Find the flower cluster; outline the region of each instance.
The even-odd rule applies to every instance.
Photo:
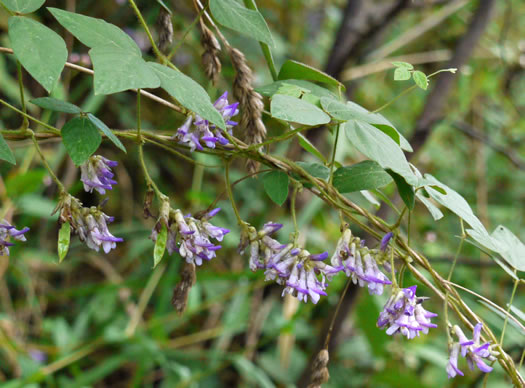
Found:
[[[282,295],[290,294],[307,303],[309,297],[315,305],[319,300],[321,295],[326,295],[325,289],[334,275],[340,271],[343,267],[334,267],[323,262],[328,256],[327,252],[319,254],[310,254],[307,250],[296,247],[292,244],[284,245],[269,236],[283,226],[281,224],[267,223],[258,234],[253,227],[249,227],[247,232],[250,243],[250,266],[251,270],[265,269],[265,280],[274,280],[279,284],[285,286]]]
[[[421,297],[416,297],[416,285],[408,288],[393,290],[391,296],[386,303],[382,312],[381,312],[377,322],[377,326],[382,329],[386,327],[386,334],[391,335],[400,333],[410,339],[414,338],[422,333],[427,334],[430,328],[437,328],[436,324],[431,323],[431,318],[436,317],[437,314],[427,311],[422,306],[422,302],[426,299]]]
[[[228,229],[212,225],[209,220],[219,212],[221,208],[217,208],[207,213],[201,217],[195,218],[190,215],[184,216],[179,209],[174,210],[170,209],[168,204],[168,209],[159,219],[152,231],[151,238],[155,242],[163,224],[167,226],[168,230],[168,235],[166,247],[169,253],[178,252],[187,262],[200,266],[204,260],[208,261],[216,257],[216,251],[220,249],[222,245],[217,245],[210,240],[214,239],[220,242],[226,234],[230,232]],[[177,243],[177,236],[180,236],[180,244]]]
[[[60,222],[69,222],[73,231],[78,234],[81,241],[85,242],[88,247],[98,252],[101,246],[106,254],[112,249],[116,249],[116,242],[122,242],[124,239],[113,236],[108,229],[107,224],[112,222],[114,218],[109,216],[104,213],[97,207],[83,207],[81,202],[77,199],[69,194],[65,193],[60,200],[57,208],[60,212]]]
[[[368,293],[382,295],[384,286],[392,283],[380,270],[377,263],[377,259],[381,259],[385,256],[375,250],[371,250],[364,246],[364,242],[357,237],[352,236],[350,229],[345,229],[342,236],[337,243],[336,250],[331,259],[332,266],[337,267],[342,267],[346,275],[350,277],[354,284],[359,284],[360,287],[368,286]],[[383,250],[383,244],[381,247],[383,252],[386,248],[386,243]]]
[[[27,227],[25,227],[20,230],[18,230],[4,219],[0,224],[0,256],[9,256],[9,246],[13,246],[14,244],[7,241],[10,238],[20,241],[26,241],[24,234],[30,229]]]
[[[85,192],[92,192],[94,189],[103,195],[107,192],[104,190],[112,190],[112,185],[117,184],[117,182],[111,178],[115,177],[110,168],[117,166],[119,164],[100,155],[96,155],[90,157],[85,163],[80,166],[81,172],[81,182],[82,180]]]
[[[493,361],[495,360],[494,353],[490,348],[490,343],[488,342],[482,345],[480,343],[480,336],[482,327],[482,323],[478,323],[474,328],[473,333],[473,339],[470,341],[456,324],[453,329],[459,341],[454,343],[450,346],[450,350],[449,361],[446,370],[449,378],[452,378],[459,374],[459,375],[463,376],[462,371],[457,367],[459,353],[465,358],[466,357],[470,370],[474,370],[475,366],[481,371],[487,373],[491,372],[493,368],[485,364],[483,360]]]
[[[223,135],[222,130],[196,114],[195,117],[189,116],[183,125],[177,131],[173,138],[180,143],[189,146],[192,152],[196,149],[203,150],[202,141],[209,148],[215,148],[216,143],[223,145],[228,144],[228,140]],[[238,103],[229,104],[227,97],[228,93],[226,92],[214,102],[214,106],[222,116],[226,124],[227,131],[231,136],[233,127],[238,123],[230,119],[239,113]]]

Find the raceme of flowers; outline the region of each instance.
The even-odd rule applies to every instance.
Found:
[[[26,241],[24,234],[30,229],[27,227],[25,227],[20,230],[18,230],[8,222],[4,220],[0,222],[0,256],[9,256],[9,246],[16,245],[8,240],[13,239],[19,241]]]
[[[116,166],[119,164],[100,155],[96,155],[90,157],[85,163],[80,166],[81,172],[81,182],[82,180],[85,192],[92,192],[94,189],[104,196],[107,190],[112,190],[112,185],[117,184],[116,180],[113,180],[114,174],[112,173],[111,168]]]
[[[487,365],[483,360],[491,362],[495,360],[496,352],[490,348],[490,342],[480,345],[480,336],[482,327],[482,323],[477,323],[474,328],[473,333],[473,339],[469,340],[457,325],[453,326],[453,331],[456,335],[459,341],[449,345],[450,350],[449,361],[446,368],[449,379],[459,375],[464,376],[464,374],[458,367],[458,358],[459,354],[467,359],[468,367],[473,371],[476,367],[481,371],[487,373],[491,372],[493,368]]]
[[[76,198],[66,193],[62,195],[56,210],[59,211],[60,223],[69,222],[73,231],[78,235],[80,240],[86,243],[89,248],[98,252],[101,246],[106,254],[112,249],[116,248],[116,243],[124,240],[114,236],[109,231],[107,224],[113,222],[114,218],[109,216],[104,213],[97,207],[83,207],[81,202]]]
[[[193,151],[196,149],[203,150],[203,146],[201,142],[208,148],[215,148],[216,143],[224,145],[229,143],[228,139],[223,135],[223,130],[210,123],[209,121],[202,118],[197,113],[194,117],[190,115],[185,122],[177,131],[173,138],[181,144],[189,146],[190,150]],[[215,102],[213,105],[221,114],[226,124],[226,129],[229,135],[233,134],[232,129],[238,123],[230,119],[239,113],[238,103],[229,104],[228,99],[228,92],[224,92]]]
[[[178,252],[188,263],[192,263],[199,266],[203,264],[203,260],[208,261],[216,257],[216,251],[220,249],[221,245],[215,244],[212,240],[222,241],[225,235],[230,232],[228,229],[213,225],[208,221],[219,212],[220,208],[215,209],[196,219],[190,215],[184,216],[179,209],[174,210],[170,209],[168,204],[168,209],[161,216],[152,231],[151,237],[153,241],[157,241],[158,234],[162,225],[166,225],[168,229],[168,235],[166,247],[170,255],[174,252]],[[179,236],[180,243],[177,245],[177,237]]]

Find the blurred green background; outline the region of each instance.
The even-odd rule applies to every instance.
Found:
[[[222,210],[213,223],[231,229],[217,258],[199,268],[185,314],[178,316],[171,303],[172,292],[179,279],[180,256],[169,256],[153,271],[151,231],[154,221],[143,217],[144,183],[134,145],[129,141],[127,156],[105,141],[98,153],[120,162],[115,170],[118,184],[108,196],[105,212],[116,217],[112,232],[126,241],[108,255],[96,254],[75,239],[66,260],[59,265],[56,252],[57,216],[50,215],[56,205],[55,190],[32,147],[20,141],[13,145],[18,165],[14,167],[0,162],[0,208],[20,226],[29,226],[28,242],[12,248],[10,257],[0,257],[0,386],[12,387],[32,378],[24,387],[294,387],[321,338],[320,331],[332,314],[347,278],[338,276],[316,307],[280,297],[281,286],[264,282],[263,273],[252,273],[236,249],[240,236],[230,204],[222,198],[218,203]],[[434,125],[429,139],[411,161],[463,195],[489,230],[502,223],[525,241],[525,8],[523,0],[497,1],[490,21],[444,102],[443,119]],[[406,60],[428,74],[445,67],[482,1],[364,1],[354,28],[359,31],[356,48],[334,75],[347,85],[350,99],[372,110],[394,98],[411,84],[394,81],[390,60]],[[359,292],[337,335],[329,366],[331,377],[324,387],[481,387],[483,376],[477,371],[449,382],[445,370],[448,355],[442,319],[429,335],[411,341],[389,337],[374,324],[388,295],[374,296]],[[344,14],[347,1],[259,0],[257,5],[269,24],[276,43],[273,53],[278,67],[290,57],[324,70],[330,64],[335,38],[343,21],[349,23]],[[223,168],[201,168],[159,149],[145,147],[149,173],[176,207],[188,213],[206,209],[224,190]],[[180,44],[172,61],[207,89],[213,99],[231,88],[234,72],[226,55],[221,55],[223,70],[216,86],[205,78],[200,61],[202,50],[199,30],[189,27],[196,15],[191,1],[164,1],[173,10],[174,44]],[[135,128],[135,94],[92,95],[92,77],[67,69],[52,96],[70,101],[93,113],[114,129]],[[446,274],[459,241],[460,223],[450,212],[436,223],[419,204],[411,219],[412,246],[426,255],[441,274]],[[463,248],[453,280],[506,308],[513,280],[473,246]],[[311,252],[332,251],[339,236],[338,215],[306,192],[299,197],[299,223],[304,243]],[[266,197],[260,179],[246,179],[234,187],[242,217],[257,227],[268,221],[285,223],[278,237],[286,242],[292,229],[288,204],[278,208]],[[130,7],[121,1],[48,1],[44,4],[101,18],[126,30],[153,59],[149,44]],[[99,203],[101,196],[83,192],[78,172],[59,143],[48,141],[44,149],[50,163],[72,193],[87,206]],[[414,90],[381,112],[409,139],[427,100],[428,91]],[[144,98],[142,114],[143,128],[173,133],[185,117]],[[257,42],[222,29],[231,44],[244,52],[254,72],[256,87],[272,82]],[[0,96],[16,106],[20,106],[14,56],[0,53]],[[69,45],[70,61],[90,67],[86,47],[73,40],[43,7],[34,16],[64,36]],[[466,292],[464,298],[499,336],[504,320]],[[518,363],[525,341],[523,333],[510,324],[505,339],[505,349]],[[295,139],[276,146],[271,151],[298,160],[310,161],[311,156],[302,153]],[[346,166],[364,159],[342,138],[336,159]],[[155,1],[137,1],[149,25],[154,27],[160,7]],[[60,128],[67,117],[28,105],[30,112]],[[0,107],[0,127],[15,128],[22,122],[16,113]],[[45,95],[44,90],[24,72],[27,99]],[[510,386],[498,365],[488,378],[487,387]],[[0,46],[9,47],[6,12],[0,8]],[[320,149],[329,151],[333,137],[328,131],[321,131],[313,140]],[[281,134],[285,128],[265,117],[269,136]],[[220,159],[196,153],[191,156],[203,163],[221,166]],[[514,303],[524,319],[525,301],[521,285]],[[243,162],[235,161],[232,181],[246,176]],[[440,313],[443,305],[432,297],[425,308]],[[375,208],[357,193],[350,198],[370,210]],[[385,15],[384,6],[405,7],[393,15]],[[393,199],[396,188],[391,184],[383,192]],[[431,296],[431,291],[420,285],[419,294]],[[370,25],[378,25],[379,34],[369,32]],[[407,273],[404,285],[416,283]]]

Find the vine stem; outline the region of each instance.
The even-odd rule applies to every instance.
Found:
[[[338,142],[340,130],[341,125],[337,125],[336,131],[335,138],[332,155],[330,166],[329,184],[332,184],[333,180],[333,176],[335,160]]]
[[[325,336],[324,346],[323,348],[328,351],[328,347],[329,343],[333,330],[333,328],[344,298],[349,288],[351,283],[352,282],[349,278],[342,293],[340,296],[339,300],[330,323],[326,337]]]
[[[60,131],[56,128],[37,119],[21,110],[1,99],[0,100],[0,104],[1,104],[16,112],[20,114],[26,118],[46,128],[51,132],[56,135],[60,135]],[[17,132],[22,134],[26,131],[24,129]],[[13,132],[15,131],[11,131],[9,132]]]
[[[503,347],[503,343],[509,316],[510,314],[510,309],[512,304],[514,300],[515,295],[519,282],[519,278],[515,279],[513,288],[510,299],[508,304],[507,311],[504,322],[501,335],[500,340],[499,342],[501,347]],[[516,270],[514,270],[514,273],[516,273]]]
[[[29,126],[29,122],[27,116],[27,112],[24,93],[23,77],[21,65],[19,61],[18,60],[16,61],[17,67],[17,71],[19,87],[20,98],[21,102],[22,110],[24,112],[23,121],[21,129],[25,130]]]
[[[62,183],[55,174],[52,169],[49,165],[40,147],[33,131],[29,129],[26,130],[31,134],[31,138],[33,142],[35,148],[40,157],[45,168],[46,168],[54,182],[56,183],[61,194],[62,193],[66,191],[63,184]]]
[[[293,222],[294,230],[293,238],[294,242],[294,246],[297,245],[297,242],[299,235],[297,220],[296,215],[296,198],[300,187],[300,183],[295,183],[291,198],[291,203],[290,205],[291,209],[291,213]]]
[[[239,226],[241,226],[245,223],[242,220],[234,199],[229,176],[229,171],[231,160],[225,160],[225,174],[226,188],[227,192],[231,205],[236,217]]]

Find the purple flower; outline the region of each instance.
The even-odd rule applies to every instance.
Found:
[[[473,333],[473,339],[469,340],[457,325],[453,326],[453,331],[458,338],[458,342],[454,343],[450,348],[449,362],[446,369],[449,378],[452,378],[459,374],[463,376],[463,373],[458,369],[457,364],[458,352],[461,356],[466,357],[469,368],[473,371],[476,367],[481,371],[485,373],[490,373],[493,369],[482,360],[495,361],[494,353],[490,348],[490,341],[484,344],[480,344],[480,336],[482,327],[482,323],[478,323],[474,328]]]
[[[95,156],[91,156],[85,163],[80,166],[81,172],[81,180],[84,185],[84,190],[87,192],[92,192],[94,188],[98,192],[103,195],[107,192],[104,190],[112,190],[112,185],[117,184],[117,182],[111,178],[115,177],[110,168],[117,166],[118,163],[99,155]]]
[[[86,243],[89,248],[98,252],[101,246],[105,253],[109,253],[110,250],[116,248],[116,243],[124,240],[114,236],[109,231],[107,224],[112,222],[114,218],[109,216],[102,212],[99,208],[94,206],[89,208],[83,207],[81,202],[77,199],[66,193],[61,199],[58,206],[60,213],[60,222],[69,222],[74,232],[78,234],[80,240]]]
[[[223,135],[223,130],[210,123],[198,115],[195,115],[195,118],[189,116],[183,125],[177,131],[173,138],[181,144],[187,145],[191,151],[203,149],[203,144],[209,148],[215,148],[216,143],[224,145],[229,143],[228,139]],[[231,135],[233,134],[232,130],[233,126],[237,125],[237,122],[231,120],[231,118],[239,113],[238,103],[229,104],[227,97],[229,93],[225,92],[221,97],[215,101],[214,106],[222,116],[226,124],[226,130]]]
[[[381,251],[385,251],[390,241],[393,236],[393,234],[394,233],[390,232],[386,234],[385,235],[381,240],[380,247]]]
[[[350,229],[346,229],[337,244],[335,252],[331,259],[331,264],[336,268],[340,268],[344,270],[345,274],[351,278],[354,284],[359,284],[360,287],[367,285],[370,294],[382,295],[384,285],[391,284],[391,281],[380,270],[376,261],[374,251],[370,250],[361,243],[358,238],[352,236]]]
[[[29,351],[29,353],[30,357],[35,361],[41,364],[45,363],[47,360],[47,355],[45,352],[35,349],[33,349]]]
[[[193,263],[200,266],[204,260],[208,261],[216,257],[216,251],[222,247],[210,240],[214,239],[218,241],[222,241],[225,235],[230,232],[228,229],[213,225],[208,221],[219,212],[220,207],[209,212],[199,219],[195,218],[190,215],[184,216],[180,210],[169,210],[169,216],[167,216],[168,236],[166,247],[170,255],[174,252],[178,252],[189,263]],[[161,218],[157,223],[152,232],[151,237],[153,241],[156,241],[161,222],[167,222]],[[178,235],[180,242],[177,242]]]
[[[422,307],[422,302],[426,299],[416,297],[416,285],[408,288],[394,290],[391,296],[386,303],[382,312],[381,312],[377,322],[377,326],[382,329],[387,327],[386,334],[391,335],[399,333],[410,339],[420,335],[420,333],[428,334],[429,328],[434,328],[438,326],[430,322],[432,318],[438,315],[427,311]]]
[[[27,227],[25,227],[20,230],[18,230],[4,219],[0,224],[0,256],[9,256],[9,246],[15,245],[7,240],[11,238],[15,240],[22,241],[26,241],[24,234],[30,229]]]

